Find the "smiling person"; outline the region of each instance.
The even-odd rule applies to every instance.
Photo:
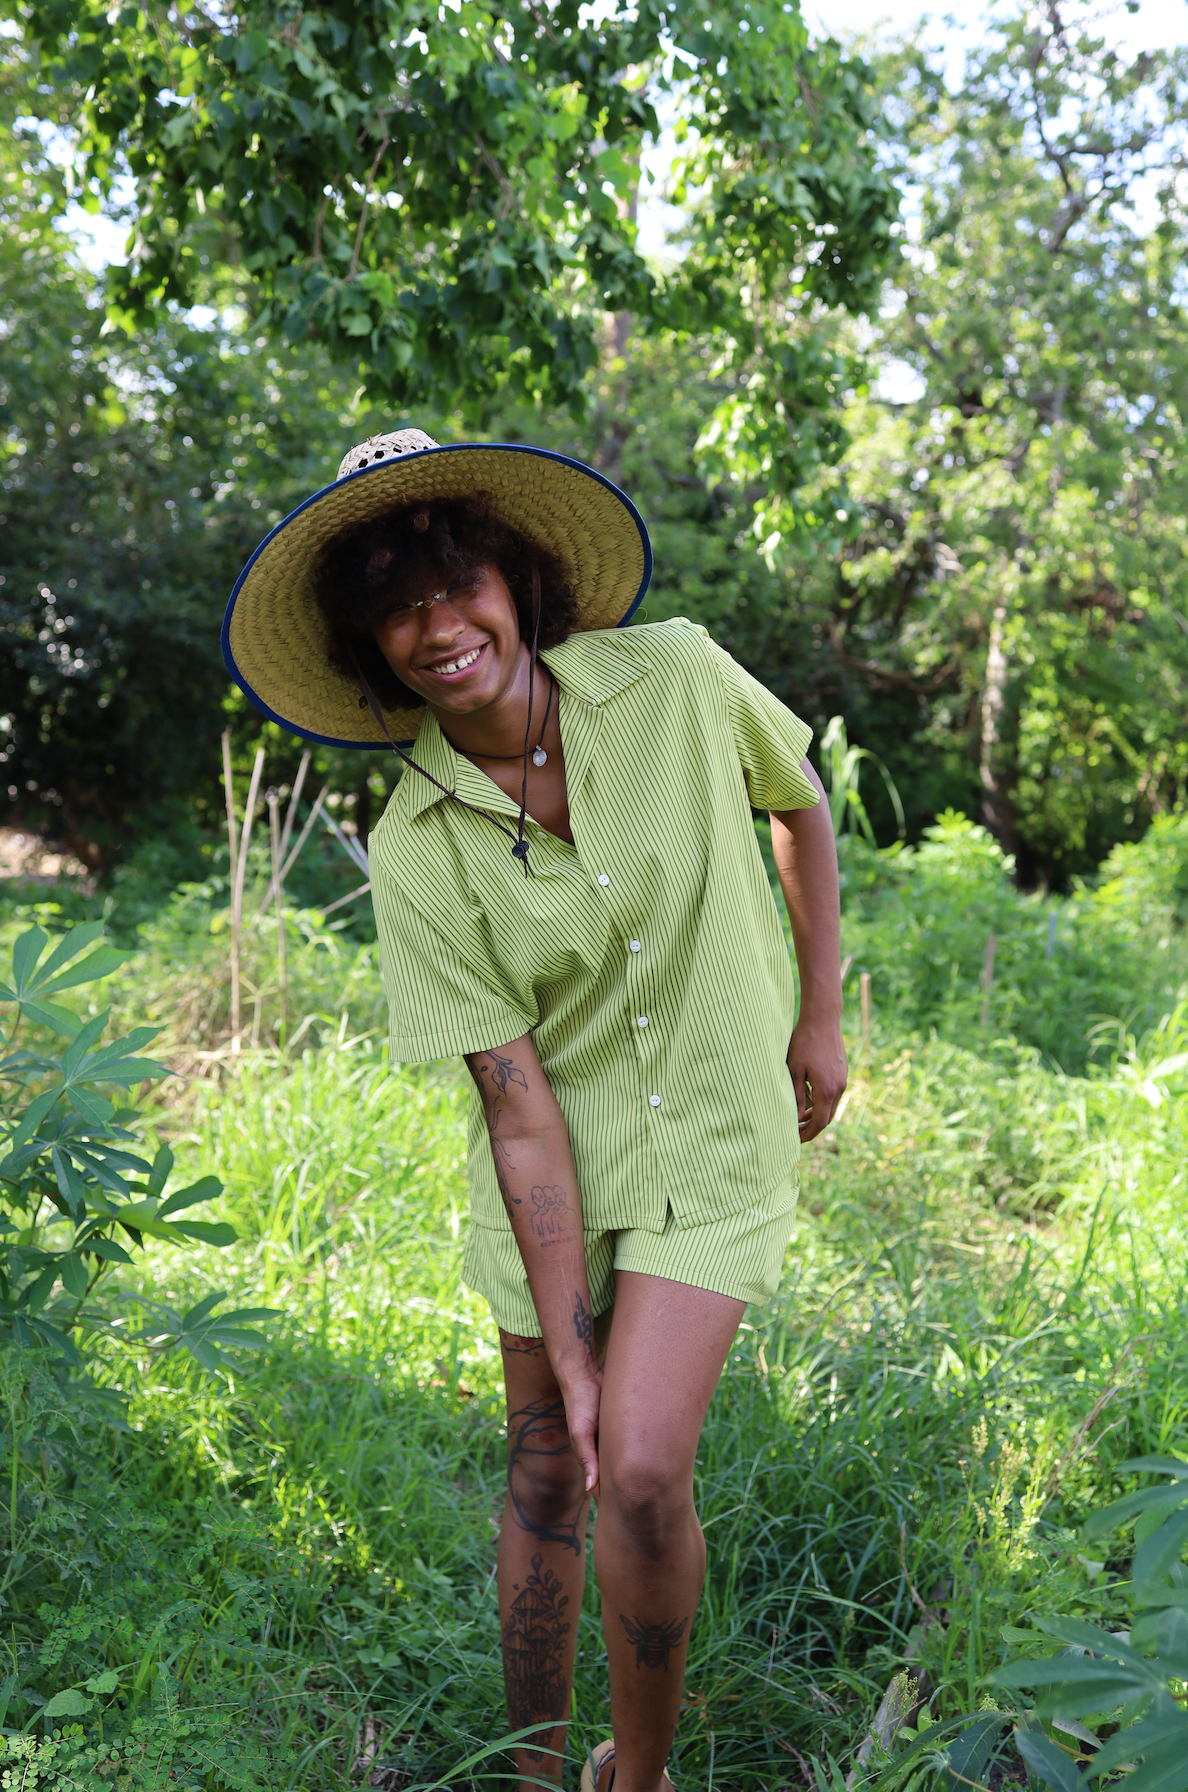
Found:
[[[631,502],[592,469],[560,455],[508,445],[439,446],[415,430],[369,440],[346,457],[336,481],[281,524],[255,554],[234,590],[223,635],[230,670],[265,714],[311,739],[370,748],[388,738],[407,767],[369,846],[394,1062],[464,1058],[473,1082],[468,1146],[473,1215],[462,1274],[488,1301],[499,1332],[507,1394],[508,1478],[497,1565],[506,1695],[522,1788],[561,1782],[591,1502],[597,1502],[594,1555],[609,1662],[613,1734],[586,1759],[586,1792],[663,1792],[707,1556],[692,1494],[701,1424],[746,1307],[775,1293],[794,1216],[799,1145],[827,1127],[845,1086],[836,858],[829,814],[806,753],[811,731],[696,627],[682,620],[627,627],[651,575],[649,538]],[[752,809],[767,810],[800,973],[800,1015],[787,951],[752,823]]]

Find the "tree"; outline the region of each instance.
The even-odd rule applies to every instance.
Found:
[[[202,329],[168,312],[134,340],[105,330],[101,287],[72,257],[69,240],[53,225],[66,206],[62,178],[27,123],[27,67],[11,42],[0,82],[0,285],[0,493],[5,541],[0,586],[0,793],[9,817],[53,834],[93,869],[108,869],[138,838],[182,826],[203,794],[218,816],[219,744],[229,686],[219,648],[219,622],[233,579],[264,531],[298,500],[332,476],[339,456],[360,430],[345,384],[318,355],[264,354],[265,340],[216,324]],[[300,747],[287,736],[269,771],[281,777]]]
[[[248,0],[233,13],[91,0],[31,0],[21,13],[65,112],[77,130],[78,165],[93,204],[126,161],[136,185],[136,227],[129,267],[112,279],[115,313],[138,324],[168,303],[205,297],[212,270],[233,262],[246,273],[258,323],[294,343],[314,340],[360,375],[372,397],[439,414],[460,407],[472,422],[500,391],[583,410],[601,316],[629,308],[641,329],[709,335],[753,377],[732,396],[731,439],[754,438],[772,488],[788,492],[838,452],[836,357],[824,351],[814,324],[820,307],[860,309],[874,298],[889,255],[897,198],[876,154],[874,95],[866,67],[831,43],[811,47],[793,0],[649,0],[590,23],[578,1],[337,0],[314,9],[291,0]],[[661,279],[637,254],[633,216],[642,145],[657,134],[656,104],[677,108],[686,147],[676,184],[698,197],[684,257]]]
[[[972,58],[960,93],[947,95],[920,52],[910,49],[888,72],[919,212],[919,231],[886,304],[871,359],[903,362],[919,376],[921,397],[896,406],[856,393],[847,419],[853,442],[842,465],[803,500],[847,536],[832,564],[793,553],[787,567],[823,648],[813,668],[821,708],[845,707],[852,733],[886,757],[900,786],[919,793],[920,767],[930,768],[934,805],[977,805],[1027,881],[1061,882],[1181,797],[1188,777],[1188,549],[1184,422],[1188,411],[1188,330],[1183,305],[1185,115],[1188,61],[1182,52],[1121,58],[1105,45],[1077,0],[1019,7]]]

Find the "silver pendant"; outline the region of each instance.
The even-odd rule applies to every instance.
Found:
[[[533,764],[538,767],[544,766],[547,762],[548,755],[542,746],[537,746],[532,755]]]

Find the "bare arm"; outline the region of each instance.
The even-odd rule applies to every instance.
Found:
[[[601,1375],[595,1358],[580,1195],[565,1119],[540,1064],[530,1034],[507,1045],[466,1057],[483,1102],[497,1179],[523,1261],[542,1330],[545,1349],[563,1395],[571,1439],[585,1471],[587,1492],[598,1483],[597,1430]]]
[[[836,849],[828,804],[822,800],[813,808],[771,813],[773,855],[789,915],[800,978],[800,1009],[789,1047],[788,1065],[796,1093],[802,1140],[809,1141],[828,1126],[846,1085],[848,1069],[841,1029],[842,993],[840,970],[840,902]],[[806,758],[800,768],[823,799],[823,787]]]

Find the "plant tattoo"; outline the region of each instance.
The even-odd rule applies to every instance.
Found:
[[[689,1622],[688,1618],[659,1623],[644,1623],[620,1614],[620,1620],[626,1631],[629,1640],[636,1648],[636,1667],[663,1668],[667,1673],[671,1651],[678,1646]]]
[[[511,1058],[501,1056],[493,1051],[486,1054],[491,1060],[494,1067],[491,1073],[493,1083],[497,1086],[501,1093],[506,1094],[509,1081],[527,1092],[528,1088],[527,1078],[522,1071],[517,1068]]]
[[[512,1206],[522,1204],[511,1192],[506,1173],[515,1167],[506,1142],[498,1136],[498,1127],[506,1104],[499,1098],[506,1095],[509,1082],[527,1092],[528,1082],[524,1072],[517,1068],[511,1058],[492,1051],[468,1056],[466,1061],[480,1093],[490,1140],[496,1178],[506,1207],[510,1213]],[[490,1076],[490,1086],[482,1080]]]
[[[569,1601],[556,1574],[543,1566],[543,1556],[538,1553],[532,1557],[531,1570],[521,1590],[517,1583],[502,1637],[502,1646],[508,1714],[512,1729],[519,1730],[548,1719],[557,1724],[565,1719],[569,1692],[565,1667],[566,1639],[572,1626],[561,1617]],[[523,1745],[530,1760],[541,1761],[552,1737],[546,1732],[532,1739],[539,1746]]]

